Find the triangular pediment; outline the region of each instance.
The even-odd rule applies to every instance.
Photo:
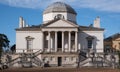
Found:
[[[78,25],[68,21],[64,20],[59,20],[52,22],[46,25],[45,27],[78,27]]]

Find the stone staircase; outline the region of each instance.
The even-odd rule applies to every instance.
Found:
[[[26,67],[37,66],[41,66],[41,61],[37,56],[41,54],[42,52],[40,49],[39,51],[32,53],[33,52],[29,53],[22,53],[16,56],[17,55],[12,55],[13,58],[11,59],[13,60],[7,61],[6,62],[9,67],[14,67],[12,66],[18,67],[16,66],[22,67]]]
[[[79,56],[80,60],[79,58],[79,66],[82,67],[88,66],[99,67],[118,67],[119,65],[117,62],[113,61],[112,62],[109,58],[109,60],[105,58],[101,55],[96,56],[92,57],[88,56],[90,57],[85,56],[81,54]]]

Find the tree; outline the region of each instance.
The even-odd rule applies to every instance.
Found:
[[[3,48],[8,47],[9,47],[9,42],[10,42],[5,34],[0,34],[0,60],[2,55],[3,49]]]
[[[119,64],[119,69],[120,67],[120,49],[118,52]]]
[[[16,44],[12,45],[10,49],[12,52],[13,53],[15,53],[16,49]]]

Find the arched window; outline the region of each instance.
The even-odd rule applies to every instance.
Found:
[[[57,16],[58,19],[61,19],[62,17],[61,13],[60,15],[59,13]]]
[[[56,19],[64,19],[64,16],[62,14],[58,14],[53,18]]]

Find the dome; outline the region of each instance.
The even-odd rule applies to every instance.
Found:
[[[73,8],[69,5],[62,2],[56,2],[50,5],[44,10],[43,14],[49,13],[52,12],[66,12],[71,13],[76,15],[77,14]]]

